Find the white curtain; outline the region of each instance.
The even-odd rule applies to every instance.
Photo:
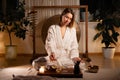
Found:
[[[65,5],[79,5],[79,0],[25,0],[26,5],[25,8],[26,6],[26,11],[27,13],[31,11],[31,7],[34,6],[53,6],[62,5],[60,6]],[[40,21],[52,16],[58,14],[60,14],[63,9],[61,8],[53,8],[55,9],[50,8],[48,9],[37,9],[37,14],[36,19],[37,17],[37,23],[40,22]],[[74,10],[76,17],[75,19],[78,21],[79,19],[79,9],[74,9]]]

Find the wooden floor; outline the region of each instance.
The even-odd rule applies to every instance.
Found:
[[[7,59],[4,57],[0,57],[0,68],[14,67],[17,66],[25,65],[30,64],[31,58],[32,60],[31,56],[23,55],[19,55],[15,58],[17,59]]]
[[[105,59],[102,55],[98,54],[93,54],[88,56],[91,58],[94,65],[98,65],[100,69],[99,69],[98,73],[93,73],[83,72],[83,79],[81,80],[120,80],[120,55],[115,55],[113,59]],[[3,57],[0,57],[0,68],[2,69],[15,67],[19,66],[23,66],[27,65],[31,66],[30,60],[31,62],[31,56],[25,56],[21,55],[23,56],[17,56],[17,58],[13,60],[7,60]],[[71,80],[69,79],[57,79],[60,80]],[[0,75],[2,73],[3,75],[4,71],[3,73],[1,69],[0,71]],[[0,80],[2,80],[1,78],[0,76]],[[4,78],[3,80],[5,80]],[[77,80],[76,78],[75,80]]]
[[[111,69],[115,69],[120,68],[120,54],[115,54],[115,55],[113,59],[107,59],[102,56],[104,55],[98,54],[92,54],[94,55],[89,55],[92,60],[94,64],[99,65],[100,68],[109,69],[110,68]]]
[[[89,53],[89,56],[92,60],[93,64],[98,65],[99,65],[100,68],[108,68],[106,69],[110,68],[112,69],[116,68],[120,68],[120,55],[115,55],[113,59],[106,59],[100,54],[92,54],[90,55]],[[29,55],[30,56],[24,55],[18,55],[16,59],[10,60],[5,59],[5,57],[0,57],[0,68],[4,68],[9,67],[19,66],[29,64],[31,64],[31,59],[33,58]]]

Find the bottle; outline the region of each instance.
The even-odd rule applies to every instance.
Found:
[[[77,61],[74,66],[74,74],[79,74],[80,72],[80,66],[79,68],[80,61]]]

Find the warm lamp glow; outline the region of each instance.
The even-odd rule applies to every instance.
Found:
[[[45,66],[41,66],[39,70],[40,73],[44,73],[45,71]]]

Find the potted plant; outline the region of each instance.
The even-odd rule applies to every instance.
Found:
[[[117,14],[118,14],[118,10],[117,13],[114,13],[114,14],[110,15],[105,18],[98,23],[97,26],[95,27],[95,30],[97,30],[97,34],[94,36],[93,40],[96,40],[97,38],[101,38],[101,43],[104,44],[105,47],[103,47],[103,51],[104,51],[104,49],[107,49],[107,51],[104,52],[107,52],[107,53],[104,54],[104,56],[105,58],[109,58],[112,59],[114,55],[114,53],[113,54],[110,54],[110,52],[107,52],[107,51],[110,51],[112,48],[114,51],[113,52],[115,51],[115,47],[117,42],[118,42],[118,37],[120,34],[119,35],[118,28],[120,28],[120,17]]]
[[[6,58],[10,59],[15,58],[16,58],[16,49],[13,48],[16,48],[16,45],[13,45],[12,40],[12,35],[13,33],[16,37],[20,38],[25,39],[26,31],[27,31],[27,27],[25,27],[29,24],[29,20],[28,22],[27,18],[25,18],[25,13],[24,4],[25,6],[24,0],[23,2],[19,2],[19,3],[15,10],[13,10],[8,13],[6,14],[8,15],[5,15],[1,16],[0,21],[1,25],[0,26],[0,31],[4,31],[8,33],[9,39],[9,45],[6,46]]]

